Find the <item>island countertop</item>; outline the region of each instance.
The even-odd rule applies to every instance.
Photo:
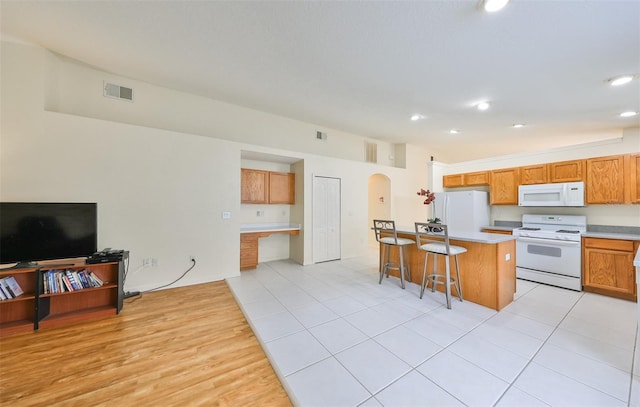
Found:
[[[493,233],[477,232],[457,232],[451,233],[450,230],[449,235],[450,240],[455,240],[488,244],[496,244],[513,240],[515,240],[515,237],[511,235]],[[415,236],[415,226],[396,226],[397,233],[408,234]]]

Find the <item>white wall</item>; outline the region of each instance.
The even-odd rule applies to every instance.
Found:
[[[290,221],[304,224],[301,235],[289,238],[289,256],[305,265],[311,263],[311,179],[315,174],[342,178],[342,257],[347,258],[366,253],[369,226],[367,216],[367,179],[373,173],[383,173],[391,179],[394,197],[402,204],[392,204],[392,216],[407,223],[413,222],[413,215],[407,212],[409,197],[426,176],[423,168],[398,168],[361,162],[366,138],[327,130],[328,142],[310,142],[307,136],[315,137],[316,126],[190,95],[131,80],[115,82],[134,87],[135,103],[102,98],[102,79],[123,79],[67,60],[37,47],[3,41],[0,45],[1,58],[0,201],[85,201],[98,203],[99,219],[98,247],[128,248],[131,254],[126,290],[144,290],[170,283],[190,266],[189,257],[194,255],[199,263],[177,286],[217,280],[239,274],[239,227],[252,219],[252,211],[240,205],[240,167],[249,163],[240,159],[245,150],[300,159],[289,168],[296,173],[296,205],[287,209]],[[392,147],[379,143],[379,157],[388,157]],[[157,267],[142,268],[144,258],[157,258]],[[282,211],[272,212],[265,211],[265,219],[280,219]],[[232,219],[222,220],[222,211],[231,211]],[[240,142],[228,140],[237,137]]]
[[[555,149],[535,151],[525,154],[502,156],[486,159],[452,164],[434,163],[434,178],[431,180],[432,184],[441,186],[442,175],[515,167],[527,165],[622,154],[640,152],[640,128],[630,128],[622,131],[619,138],[605,141],[595,142]],[[583,208],[524,208],[514,205],[494,205],[491,209],[491,220],[520,221],[523,213],[532,213],[570,215],[587,215],[587,222],[591,225],[640,226],[640,205],[589,205]]]

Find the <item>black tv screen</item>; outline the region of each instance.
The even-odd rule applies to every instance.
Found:
[[[45,203],[1,202],[0,207],[0,264],[30,262],[44,260],[63,259],[88,256],[97,251],[97,203]]]

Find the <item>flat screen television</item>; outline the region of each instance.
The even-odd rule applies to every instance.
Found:
[[[15,267],[32,266],[34,262],[45,260],[64,259],[89,256],[97,251],[97,203],[51,203],[29,202],[0,202],[0,264],[18,263]]]

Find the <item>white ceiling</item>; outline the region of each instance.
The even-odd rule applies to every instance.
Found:
[[[640,116],[624,119],[617,115],[626,110],[640,111],[640,79],[618,89],[607,85],[606,79],[623,74],[640,74],[640,0],[550,1],[512,0],[502,12],[490,14],[477,10],[475,1],[161,1],[0,1],[1,33],[45,47],[55,52],[120,75],[272,113],[389,142],[425,145],[442,155],[441,161],[454,162],[620,137],[623,128],[640,126]],[[475,111],[473,104],[484,99],[493,102],[490,111]],[[413,123],[408,118],[418,112],[427,118]],[[527,123],[523,129],[510,128],[513,123]],[[460,130],[460,135],[447,134],[452,127]]]

